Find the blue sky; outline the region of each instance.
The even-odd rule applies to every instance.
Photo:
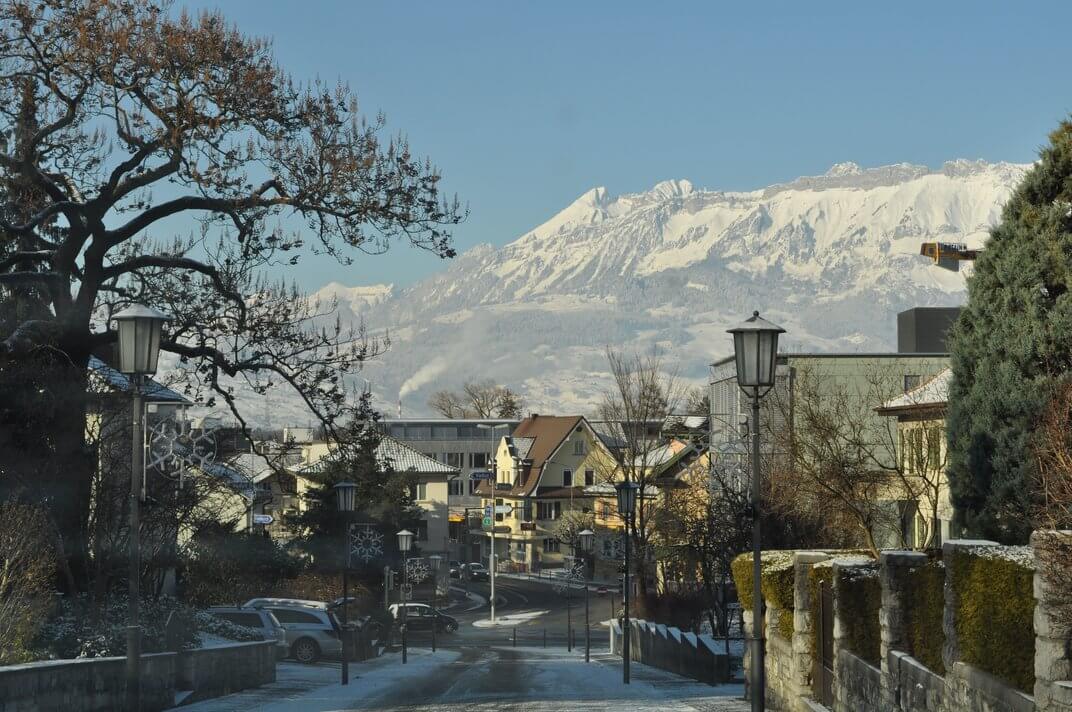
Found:
[[[178,2],[179,6],[220,9],[246,33],[273,38],[278,61],[298,79],[319,78],[349,82],[368,113],[385,112],[390,130],[406,133],[415,152],[431,157],[444,173],[444,187],[470,205],[471,217],[454,232],[459,252],[482,242],[503,245],[548,218],[591,187],[604,184],[612,194],[643,190],[666,178],[687,178],[698,186],[720,189],[749,189],[824,171],[833,163],[852,160],[866,167],[905,161],[936,166],[954,157],[1030,162],[1051,129],[1072,110],[1066,32],[1072,21],[1072,3],[908,2],[654,3],[618,2],[400,2],[219,0]],[[308,289],[333,279],[350,285],[389,282],[404,285],[445,266],[439,259],[400,244],[386,256],[360,257],[348,268],[312,258],[288,273]]]

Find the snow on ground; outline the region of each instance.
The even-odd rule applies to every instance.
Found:
[[[539,611],[526,611],[515,613],[501,615],[497,615],[495,620],[485,619],[478,620],[473,622],[473,626],[480,628],[503,627],[511,627],[526,623],[549,613],[546,609]]]
[[[279,679],[274,685],[184,707],[189,712],[223,712],[227,710],[262,710],[266,712],[340,712],[346,710],[429,712],[537,712],[578,710],[585,712],[650,712],[671,709],[687,712],[748,712],[748,704],[741,700],[742,685],[709,686],[634,662],[631,685],[623,685],[620,658],[607,654],[596,654],[588,664],[583,657],[560,648],[550,650],[476,647],[457,651],[441,650],[433,655],[427,650],[411,649],[409,664],[402,666],[397,654],[352,666],[351,684],[345,688],[338,683],[339,665],[321,666],[280,665]]]

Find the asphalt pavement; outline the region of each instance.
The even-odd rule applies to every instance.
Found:
[[[280,665],[279,680],[274,684],[183,707],[184,712],[229,712],[233,710],[256,710],[264,712],[337,712],[352,711],[397,712],[538,712],[578,710],[584,712],[650,712],[669,710],[684,712],[747,712],[740,685],[709,686],[635,663],[630,686],[622,683],[621,660],[602,652],[589,663],[563,649],[515,648],[465,646],[456,650],[440,650],[433,655],[426,647],[412,650],[408,665],[402,665],[396,653],[353,666],[350,686],[338,684],[338,664],[303,666],[291,662]]]

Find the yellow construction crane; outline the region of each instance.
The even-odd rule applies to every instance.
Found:
[[[963,243],[929,242],[921,243],[920,254],[929,258],[940,267],[955,272],[959,271],[961,261],[975,261],[982,249],[969,249],[967,245]]]

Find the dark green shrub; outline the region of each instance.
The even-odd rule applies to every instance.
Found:
[[[876,667],[880,666],[880,644],[881,638],[879,618],[879,610],[881,606],[881,585],[876,563],[869,566],[846,570],[835,578],[835,593],[841,623],[844,627],[842,644],[851,652]]]
[[[1033,624],[1035,601],[1033,593],[1033,565],[1030,558],[1030,551],[1023,548],[990,550],[984,548],[974,552],[956,551],[946,564],[951,567],[956,584],[954,594],[956,608],[955,623],[961,660],[985,671],[1029,694],[1033,691],[1035,639]]]
[[[936,674],[945,675],[942,651],[945,641],[943,623],[945,604],[944,593],[945,567],[941,559],[934,559],[925,565],[912,570],[909,575],[909,583],[905,590],[904,611],[908,648],[907,652]]]

